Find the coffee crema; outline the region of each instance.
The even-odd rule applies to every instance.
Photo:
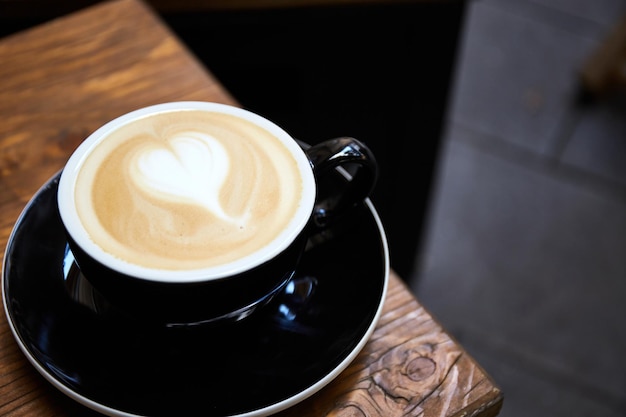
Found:
[[[298,209],[303,191],[302,179],[296,160],[284,144],[270,132],[240,117],[223,113],[199,110],[175,110],[145,116],[117,128],[111,132],[91,150],[82,163],[75,187],[77,212],[91,239],[106,252],[129,263],[151,268],[170,269],[196,269],[222,265],[250,255],[269,244],[284,230]]]

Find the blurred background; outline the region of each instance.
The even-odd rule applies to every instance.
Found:
[[[421,262],[411,277],[411,286],[418,297],[500,384],[505,394],[502,416],[626,416],[626,125],[626,99],[618,85],[599,97],[581,97],[581,74],[623,23],[626,2],[619,0],[483,0],[469,3],[463,22],[462,37],[445,124],[445,131]],[[611,56],[623,73],[626,50],[623,42]]]
[[[271,118],[298,138],[313,143],[340,135],[352,135],[371,145],[381,164],[381,178],[372,198],[388,234],[393,266],[420,300],[484,367],[506,394],[501,416],[626,416],[626,255],[626,99],[618,78],[625,71],[626,39],[609,55],[616,64],[615,84],[601,94],[583,89],[582,76],[626,16],[626,0],[301,0],[285,1],[257,0],[154,0],[146,1],[243,106]],[[0,35],[7,36],[93,4],[95,0],[1,0],[0,5]]]

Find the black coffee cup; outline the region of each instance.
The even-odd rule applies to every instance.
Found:
[[[364,144],[353,138],[337,138],[311,147],[303,146],[271,121],[246,110],[216,103],[198,102],[174,102],[147,107],[124,115],[108,123],[89,136],[72,155],[62,173],[59,184],[58,206],[71,251],[82,274],[92,287],[96,300],[115,316],[132,316],[158,325],[187,326],[241,319],[251,314],[282,290],[293,276],[310,234],[349,214],[351,209],[368,197],[376,182],[377,166],[374,156]],[[318,179],[326,173],[339,169],[344,175],[347,186],[339,193],[321,188]]]

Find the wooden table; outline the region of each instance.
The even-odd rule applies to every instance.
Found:
[[[237,101],[220,84],[190,53],[163,24],[152,10],[136,0],[119,0],[102,4],[0,40],[0,214],[0,248],[3,252],[16,219],[30,198],[44,182],[62,167],[73,150],[89,133],[108,120],[139,107],[166,101],[183,100],[215,101],[237,105]],[[297,416],[343,415],[424,416],[496,416],[502,404],[502,393],[481,367],[458,345],[420,304],[397,275],[392,272],[389,289],[380,321],[368,344],[354,362],[333,382],[316,394],[283,414]],[[94,413],[66,397],[44,380],[23,356],[12,336],[5,314],[0,313],[0,416],[90,415]]]

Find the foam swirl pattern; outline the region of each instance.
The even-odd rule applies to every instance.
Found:
[[[76,184],[76,205],[81,221],[94,241],[107,252],[118,258],[137,264],[165,269],[186,269],[205,268],[230,262],[251,254],[270,243],[284,230],[298,208],[302,191],[301,178],[297,164],[290,152],[272,134],[256,125],[231,115],[199,111],[180,111],[141,118],[115,130],[89,154],[83,163],[81,175]]]
[[[161,198],[173,203],[187,200],[192,204],[196,203],[201,205],[221,220],[230,221],[237,220],[224,212],[219,200],[219,193],[226,179],[230,166],[229,155],[219,141],[201,132],[187,131],[179,134],[168,140],[168,146],[146,146],[135,153],[133,160],[129,167],[129,176],[135,187],[153,195],[156,199]]]

